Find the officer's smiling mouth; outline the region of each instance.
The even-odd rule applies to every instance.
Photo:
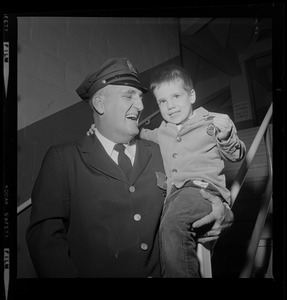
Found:
[[[126,115],[126,118],[133,121],[137,121],[139,117],[139,115],[137,114],[130,114]]]

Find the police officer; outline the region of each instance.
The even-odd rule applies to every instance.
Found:
[[[27,233],[27,242],[31,258],[39,277],[82,277],[160,277],[158,238],[158,228],[164,199],[162,190],[157,186],[156,172],[164,172],[163,164],[158,146],[152,142],[135,138],[139,132],[138,125],[140,114],[143,109],[142,96],[148,91],[140,82],[137,71],[130,60],[126,58],[109,59],[94,72],[88,75],[76,91],[79,96],[91,106],[96,127],[94,135],[87,136],[83,132],[83,137],[79,142],[53,146],[47,152],[32,192],[32,203],[31,218]],[[214,221],[217,233],[230,226],[233,218],[232,212],[223,206],[220,199],[208,194],[206,197],[213,203],[214,211],[202,223]]]

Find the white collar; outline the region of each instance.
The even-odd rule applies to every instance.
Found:
[[[94,130],[95,134],[101,143],[108,154],[110,156],[112,156],[114,149],[115,143],[103,136],[97,129],[98,128],[94,128]],[[128,143],[130,144],[125,144],[123,145],[127,148],[126,149],[132,158],[134,158],[135,157],[136,143],[132,142]]]
[[[194,110],[193,113],[189,115],[189,117],[184,121],[180,124],[177,125],[178,130],[180,130],[184,123],[186,122],[196,115],[196,113]]]

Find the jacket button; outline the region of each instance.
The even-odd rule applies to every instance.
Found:
[[[174,173],[178,172],[177,169],[172,169],[172,172],[176,172]]]
[[[133,186],[131,186],[130,185],[129,190],[131,193],[135,192],[135,187]]]
[[[177,142],[181,142],[182,138],[179,136],[176,137]]]
[[[135,222],[136,221],[140,221],[141,219],[141,215],[139,214],[135,214],[134,217]]]
[[[173,158],[177,158],[178,156],[178,154],[177,153],[173,153],[172,156]]]
[[[146,243],[142,243],[140,246],[142,250],[146,251],[148,249],[148,245]]]

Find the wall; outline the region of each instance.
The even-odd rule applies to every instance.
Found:
[[[95,68],[107,58],[119,56],[128,56],[138,68],[145,84],[148,84],[148,74],[153,67],[178,56],[179,50],[177,32],[177,21],[173,19],[145,18],[95,18],[61,17],[18,17],[18,34],[19,38],[18,55],[18,142],[19,146],[18,187],[19,191],[18,205],[29,198],[30,189],[24,193],[25,187],[32,185],[36,176],[43,153],[49,145],[78,137],[86,131],[92,121],[91,113],[86,103],[82,102],[75,92],[87,73]]]
[[[128,56],[138,69],[143,83],[148,86],[149,74],[155,66],[170,61],[179,63],[178,27],[177,20],[172,18],[148,18],[66,17],[18,17],[18,139],[17,206],[29,199],[33,185],[38,174],[43,157],[49,146],[53,144],[76,139],[85,133],[93,121],[91,111],[87,104],[78,97],[75,90],[83,80],[87,73],[93,70],[108,58]],[[25,233],[29,220],[30,209],[28,207],[18,218],[17,253],[18,257],[17,270],[18,278],[31,277],[37,277],[31,263],[25,241]],[[155,107],[155,102],[149,94],[144,100],[147,114]]]

